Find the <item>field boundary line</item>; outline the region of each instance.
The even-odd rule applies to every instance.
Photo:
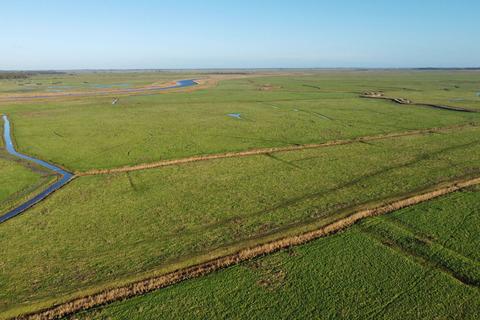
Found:
[[[75,176],[85,176],[111,174],[151,169],[168,166],[185,164],[195,162],[206,161],[220,159],[265,155],[271,153],[288,152],[297,151],[335,146],[346,145],[355,143],[389,139],[409,136],[413,136],[446,132],[459,129],[476,127],[479,125],[472,123],[460,125],[413,130],[395,133],[390,133],[377,135],[367,136],[341,140],[334,140],[321,143],[298,145],[293,145],[282,147],[277,147],[254,149],[244,151],[220,153],[216,154],[204,155],[195,156],[177,159],[165,160],[154,162],[108,169],[96,169],[80,172],[75,172]]]
[[[433,241],[424,245],[424,252],[415,250],[415,248],[409,247],[399,241],[380,234],[377,230],[385,227],[380,223],[379,226],[375,225],[373,227],[369,226],[362,226],[360,230],[373,240],[401,254],[417,263],[424,264],[434,269],[438,270],[455,279],[465,285],[470,286],[480,287],[480,281],[473,275],[467,271],[459,270],[455,264],[449,265],[447,259],[475,268],[480,264],[461,253],[448,247],[437,241]],[[408,233],[408,238],[417,241],[423,240],[410,229],[404,226],[394,225],[401,230],[401,231]],[[392,224],[390,221],[383,221],[381,223]],[[434,258],[439,255],[438,262]],[[448,256],[442,256],[442,253],[446,253]],[[430,252],[432,256],[427,255]],[[392,227],[388,225],[386,228]]]
[[[294,235],[240,249],[234,253],[226,255],[158,276],[152,277],[114,288],[104,290],[87,296],[75,298],[65,303],[60,303],[38,311],[18,316],[14,319],[53,319],[63,317],[87,309],[140,295],[181,282],[188,279],[199,277],[244,261],[294,246],[300,245],[325,236],[333,234],[350,226],[363,219],[388,213],[442,196],[471,186],[480,184],[480,177],[458,180],[442,184],[426,189],[421,192],[378,205],[372,208],[366,208],[356,211],[349,215],[315,229]]]
[[[414,102],[408,99],[402,98],[388,97],[383,95],[383,93],[377,92],[366,92],[360,95],[361,98],[378,99],[388,100],[394,102],[398,104],[420,106],[433,108],[452,111],[472,113],[479,113],[480,111],[466,108],[452,106],[435,104],[429,103],[420,103]]]

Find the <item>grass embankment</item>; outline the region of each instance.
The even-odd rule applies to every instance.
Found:
[[[214,271],[231,266],[237,263],[275,252],[279,250],[306,243],[342,230],[365,218],[384,214],[426,201],[461,189],[480,184],[480,177],[472,179],[463,179],[437,186],[411,196],[401,198],[378,206],[360,210],[321,227],[311,225],[311,231],[305,232],[298,228],[293,230],[290,236],[286,235],[282,238],[242,249],[232,254],[224,256],[202,263],[159,276],[149,278],[131,283],[124,286],[117,287],[74,299],[22,317],[28,319],[52,319],[75,313],[79,311],[136,296],[177,283],[184,280],[205,275]]]
[[[480,211],[480,191],[478,187],[445,196],[380,217],[368,219],[344,232],[303,245],[238,265],[198,279],[194,279],[151,293],[74,315],[71,319],[156,319],[160,318],[177,319],[217,318],[240,319],[373,319],[377,318],[388,319],[476,319],[480,317],[480,291],[478,287],[461,283],[441,266],[451,263],[450,254],[466,256],[469,263],[479,269],[480,261],[478,254]],[[408,231],[408,237],[428,237],[431,246],[421,260],[416,253],[399,249],[388,242],[379,241],[377,230],[369,227],[387,224],[401,222],[401,228]],[[399,239],[397,230],[382,228],[380,238]],[[443,249],[435,251],[435,255],[430,249],[441,244]],[[426,245],[413,241],[413,247]],[[441,253],[448,247],[449,256]]]
[[[136,171],[175,165],[181,165],[194,162],[207,161],[230,158],[248,157],[258,155],[265,155],[270,156],[274,153],[297,151],[312,149],[317,149],[359,143],[367,143],[377,141],[410,136],[420,136],[428,134],[436,134],[447,133],[474,127],[479,125],[473,123],[454,126],[405,131],[397,133],[391,133],[369,136],[364,136],[351,139],[337,140],[328,141],[323,143],[314,144],[294,145],[282,147],[263,148],[251,149],[244,151],[195,156],[178,159],[166,160],[136,165],[120,167],[109,169],[96,169],[83,172],[77,172],[76,175],[81,176],[108,174]]]
[[[5,107],[15,125],[17,142],[21,151],[63,166],[73,171],[111,168],[200,155],[239,151],[251,149],[315,143],[372,135],[461,124],[480,121],[480,115],[398,105],[385,101],[362,99],[357,96],[364,91],[381,89],[395,83],[397,87],[408,86],[422,90],[426,85],[416,79],[416,74],[375,73],[369,76],[362,73],[336,73],[331,75],[321,75],[302,76],[298,75],[231,80],[222,82],[217,87],[188,93],[174,93],[136,97],[122,97],[116,105],[111,105],[111,98],[91,98],[71,101],[10,105]],[[240,113],[242,119],[229,118],[228,113]],[[472,74],[469,81],[478,80],[478,74]]]
[[[463,176],[478,175],[480,156],[478,145],[479,128],[465,128],[445,134],[435,134],[397,138],[389,140],[244,158],[232,158],[114,175],[83,177],[76,180],[27,213],[2,225],[0,237],[10,245],[5,249],[2,276],[6,281],[0,282],[0,310],[11,315],[21,311],[25,312],[95,290],[194,264],[251,244],[287,234],[289,228],[311,222],[326,223],[348,212],[355,206],[373,201],[377,202],[425,188],[433,184]]]

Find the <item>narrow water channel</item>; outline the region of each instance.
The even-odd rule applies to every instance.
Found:
[[[181,80],[177,81],[175,85],[170,86],[166,87],[156,87],[134,88],[128,88],[104,91],[76,92],[56,92],[59,93],[53,97],[71,97],[94,96],[105,95],[124,94],[142,92],[147,92],[162,91],[166,90],[186,87],[193,86],[198,84],[195,80],[191,79]],[[21,100],[50,98],[53,95],[39,94],[40,95],[18,96],[13,96],[7,98],[10,100]]]
[[[56,173],[60,176],[60,179],[32,198],[12,209],[6,213],[0,216],[0,223],[1,223],[23,212],[45,198],[49,195],[63,186],[70,181],[73,176],[73,174],[56,166],[39,159],[25,155],[16,151],[11,136],[11,126],[7,115],[2,116],[4,123],[3,137],[5,142],[5,146],[8,153],[18,158],[35,163]]]
[[[46,189],[25,202],[12,209],[6,213],[0,216],[0,223],[2,223],[9,219],[18,215],[42,200],[55,191],[59,189],[69,182],[73,178],[73,174],[56,166],[39,159],[25,155],[16,151],[11,136],[11,127],[9,119],[6,115],[2,115],[4,123],[4,129],[3,136],[7,152],[14,156],[37,164],[54,172],[60,176],[60,179],[46,188]],[[181,80],[176,82],[176,84],[168,87],[156,88],[140,88],[124,89],[116,92],[119,93],[124,93],[148,91],[163,90],[192,86],[197,85],[197,81],[189,79],[190,80]],[[83,95],[83,93],[65,94],[69,96]],[[107,92],[104,94],[111,94],[111,92]],[[34,96],[40,98],[44,96]]]

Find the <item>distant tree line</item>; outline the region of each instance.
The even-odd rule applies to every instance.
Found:
[[[64,72],[54,71],[0,71],[0,79],[26,79],[34,75],[45,74],[64,74]]]

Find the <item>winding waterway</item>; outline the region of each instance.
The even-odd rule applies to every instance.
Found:
[[[74,97],[91,96],[108,95],[123,94],[145,92],[149,92],[162,91],[166,90],[186,87],[193,86],[198,84],[195,80],[191,79],[183,80],[176,81],[175,85],[164,87],[157,87],[129,88],[112,90],[102,91],[76,92],[55,92],[58,94],[52,95],[48,95],[42,94],[38,95],[16,96],[12,96],[5,98],[8,100],[18,100],[39,99],[57,97]]]
[[[7,116],[3,114],[4,128],[3,137],[5,142],[5,146],[8,153],[16,157],[35,163],[60,175],[61,178],[44,190],[30,199],[0,216],[0,223],[1,223],[23,212],[32,206],[45,198],[53,192],[57,190],[70,181],[73,176],[73,174],[56,166],[39,159],[25,155],[16,151],[11,136],[11,127],[10,122]]]
[[[59,189],[69,182],[73,178],[73,174],[47,162],[18,152],[15,148],[11,136],[11,127],[9,119],[6,115],[2,115],[4,123],[4,129],[3,136],[7,152],[12,155],[18,158],[35,163],[54,172],[60,176],[60,179],[50,185],[44,190],[32,198],[12,209],[6,213],[0,216],[0,223],[2,223],[9,219],[18,215],[42,200],[55,191]],[[123,89],[120,93],[140,92],[145,91],[164,90],[192,86],[198,83],[194,80],[181,80],[176,82],[176,84],[168,87],[154,88]],[[67,94],[70,96],[75,94]],[[35,96],[39,98],[43,96]]]

